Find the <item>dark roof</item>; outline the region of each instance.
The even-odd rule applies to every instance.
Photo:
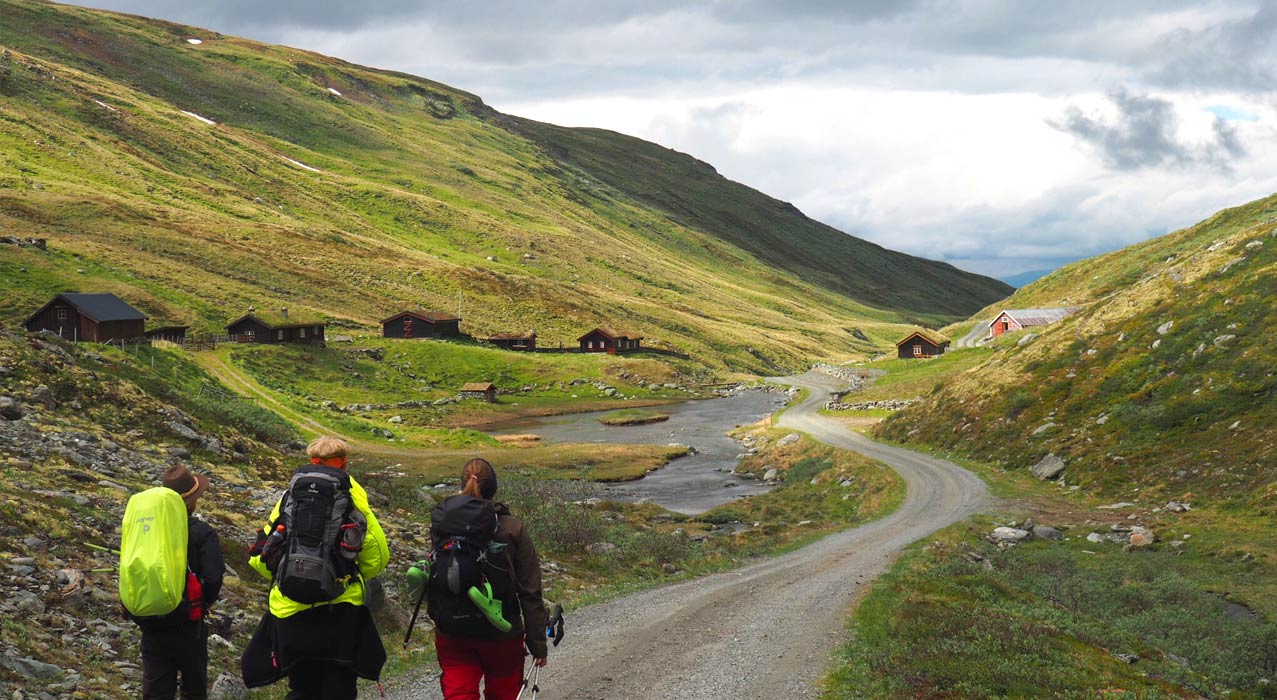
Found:
[[[402,316],[409,315],[426,322],[433,323],[451,321],[460,321],[460,318],[443,312],[431,311],[420,311],[404,310],[385,319],[380,322],[383,325]]]
[[[626,339],[641,340],[643,336],[626,332],[618,331],[608,326],[600,326],[583,335],[578,338],[578,341],[583,340],[587,337],[597,332],[613,340]]]
[[[28,323],[50,306],[60,299],[72,306],[80,313],[98,322],[144,320],[148,317],[112,293],[63,293],[57,295],[49,302],[38,310],[27,319]]]
[[[324,326],[325,322],[317,317],[303,313],[292,313],[286,319],[281,313],[273,313],[253,311],[227,323],[227,328],[234,326],[247,319],[253,319],[274,330],[291,328]]]
[[[951,343],[950,339],[940,333],[927,329],[918,329],[896,343],[897,346],[901,346],[915,337],[920,337],[937,346],[942,346]]]
[[[989,328],[1004,314],[1010,317],[1023,327],[1046,325],[1059,321],[1077,311],[1080,307],[1056,307],[1054,308],[1015,309],[1006,309],[1002,311],[988,324]]]
[[[494,384],[490,382],[474,382],[472,383],[467,383],[462,386],[461,391],[466,392],[472,391],[483,392],[494,390],[496,388]]]
[[[537,337],[535,330],[527,333],[511,333],[495,334],[488,337],[487,340],[529,340]]]

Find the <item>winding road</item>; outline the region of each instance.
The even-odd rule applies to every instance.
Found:
[[[826,376],[809,374],[776,380],[809,390],[808,397],[782,414],[778,425],[804,432],[832,446],[859,452],[888,464],[907,481],[907,496],[898,511],[860,527],[835,534],[801,549],[735,570],[660,588],[574,611],[569,614],[569,638],[553,652],[539,683],[545,696],[557,700],[761,700],[817,698],[831,651],[844,637],[846,616],[863,591],[907,545],[986,508],[992,501],[985,485],[977,476],[947,461],[874,442],[818,414],[830,391],[842,387]],[[440,697],[436,668],[388,681],[386,697],[397,700]]]

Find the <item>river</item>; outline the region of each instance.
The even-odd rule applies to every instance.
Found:
[[[726,432],[738,426],[754,423],[780,409],[788,399],[787,395],[763,391],[746,391],[728,397],[684,402],[652,407],[646,410],[668,414],[670,418],[665,422],[628,426],[607,426],[598,422],[599,417],[612,411],[604,411],[522,420],[505,424],[492,434],[536,433],[546,442],[588,443],[661,444],[675,443],[692,447],[696,453],[678,459],[638,480],[604,485],[601,497],[621,501],[655,503],[675,512],[697,514],[740,497],[764,493],[772,488],[759,481],[736,476],[731,473],[744,449],[738,442],[726,436]]]

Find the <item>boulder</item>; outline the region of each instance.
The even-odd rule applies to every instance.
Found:
[[[777,446],[783,447],[797,443],[801,437],[796,433],[789,433],[777,441]]]
[[[998,527],[993,530],[988,539],[995,544],[1015,544],[1030,540],[1033,536],[1032,532],[1018,528],[1004,527]]]
[[[1170,332],[1174,325],[1174,321],[1167,321],[1157,327],[1156,331],[1158,335],[1165,335]]]
[[[1165,511],[1173,513],[1183,513],[1191,510],[1191,504],[1185,502],[1171,501],[1164,506]]]
[[[389,418],[386,422],[393,424],[402,424],[404,419],[401,415],[394,415]]]
[[[37,680],[54,681],[60,680],[64,674],[63,670],[57,666],[45,663],[29,658],[21,658],[0,654],[0,667],[9,671],[22,678]]]
[[[13,421],[20,420],[23,416],[21,406],[16,400],[8,396],[0,396],[0,416],[6,420]]]
[[[192,428],[178,421],[174,420],[165,424],[172,432],[184,438],[191,440],[202,441],[204,437]]]
[[[1031,468],[1031,472],[1034,477],[1043,480],[1051,480],[1059,478],[1065,470],[1066,466],[1062,458],[1052,453],[1046,456]]]
[[[1035,538],[1050,541],[1059,541],[1063,539],[1063,533],[1059,530],[1053,527],[1045,526],[1035,526],[1031,530]]]
[[[208,696],[209,700],[245,700],[248,696],[248,691],[240,677],[230,673],[223,672],[216,679]]]
[[[618,545],[608,542],[596,542],[586,546],[586,552],[595,555],[605,555],[619,549]]]
[[[769,468],[763,475],[763,481],[775,481],[779,476],[779,471],[775,468]]]
[[[1023,347],[1028,345],[1035,341],[1039,336],[1039,334],[1033,333],[1028,333],[1019,339],[1016,343],[1017,347]]]

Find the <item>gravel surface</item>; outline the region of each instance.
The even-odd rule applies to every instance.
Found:
[[[780,380],[809,389],[809,398],[784,413],[778,425],[806,432],[821,441],[884,461],[906,478],[908,489],[905,503],[891,515],[855,529],[828,537],[799,550],[731,571],[644,592],[568,613],[568,635],[560,648],[552,650],[548,667],[541,673],[541,696],[549,700],[763,700],[816,698],[831,650],[844,638],[847,615],[867,584],[882,572],[907,545],[985,508],[991,501],[983,481],[954,464],[907,450],[880,445],[817,414],[828,398],[832,380],[817,374]],[[387,698],[395,700],[439,699],[437,669],[424,669],[386,683]]]

